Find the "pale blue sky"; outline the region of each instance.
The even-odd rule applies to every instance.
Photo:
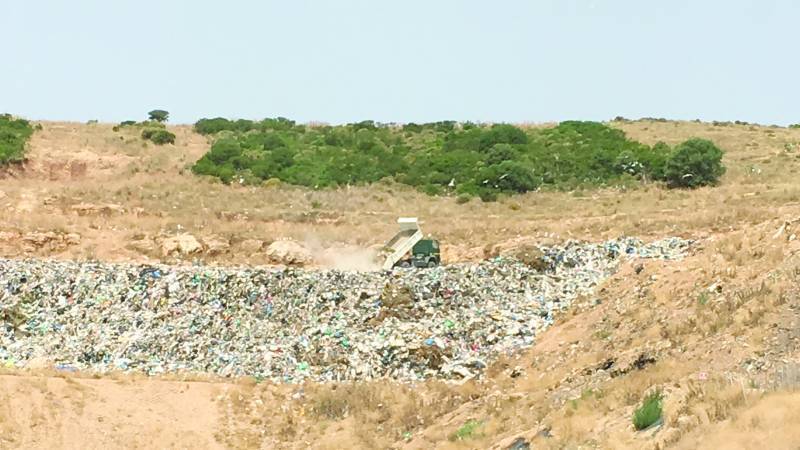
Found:
[[[648,116],[682,119],[735,120],[782,124],[800,122],[800,1],[792,0],[661,0],[485,1],[427,0],[377,1],[135,0],[1,0],[0,21],[3,49],[0,59],[0,111],[37,119],[117,121],[142,118],[149,109],[164,108],[172,112],[172,122],[192,122],[201,117],[221,116],[243,118],[283,116],[302,121],[346,122],[367,119],[388,122],[459,120],[530,122]]]

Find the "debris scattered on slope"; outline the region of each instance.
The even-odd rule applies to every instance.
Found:
[[[500,257],[475,264],[458,264],[434,268],[375,272],[312,271],[299,269],[142,266],[123,264],[0,260],[0,314],[3,320],[0,335],[0,361],[19,367],[45,358],[64,370],[122,371],[135,370],[152,374],[181,371],[213,373],[224,376],[246,375],[286,382],[367,379],[386,377],[403,380],[417,380],[430,377],[465,378],[476,376],[494,357],[530,346],[537,333],[552,323],[554,312],[567,308],[578,295],[588,293],[615,271],[622,257],[675,259],[683,256],[691,242],[673,238],[647,244],[628,238],[597,244],[575,243],[540,249],[548,270],[542,271],[514,259]]]

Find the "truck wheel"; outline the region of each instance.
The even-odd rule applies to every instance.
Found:
[[[434,260],[430,260],[429,262],[428,260],[427,267],[429,268],[433,268],[437,266],[439,264]]]
[[[398,266],[402,268],[410,268],[411,266],[410,262],[408,261],[403,261],[399,263]]]

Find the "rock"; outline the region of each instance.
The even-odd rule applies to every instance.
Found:
[[[155,253],[157,249],[156,245],[152,239],[143,235],[141,238],[135,239],[128,244],[127,247],[133,250],[143,254],[150,254]]]
[[[57,241],[59,237],[56,233],[52,232],[34,232],[25,234],[22,238],[23,241],[35,247],[40,248],[54,241]]]
[[[97,215],[110,215],[114,213],[124,213],[124,209],[121,205],[115,204],[109,204],[97,205],[89,203],[81,203],[70,208],[80,216]]]
[[[284,240],[276,241],[269,245],[266,251],[268,257],[274,262],[287,265],[302,265],[312,262],[313,258],[310,251],[295,241]]]
[[[34,251],[45,248],[52,250],[60,250],[72,245],[76,245],[80,243],[80,235],[73,233],[66,234],[49,231],[50,232],[33,232],[22,235],[21,238],[27,251]]]
[[[676,424],[678,429],[685,433],[691,430],[699,425],[699,421],[697,417],[693,416],[684,415],[677,418]]]
[[[246,254],[250,255],[261,252],[264,246],[264,242],[260,240],[254,239],[248,239],[243,241],[239,244],[239,248]]]
[[[544,253],[537,247],[529,244],[513,248],[503,253],[501,256],[512,257],[518,260],[540,272],[548,269],[549,265],[545,258]]]
[[[188,255],[201,252],[203,248],[199,241],[192,235],[184,233],[182,234],[164,239],[161,246],[163,256],[168,256],[176,254],[183,255]]]
[[[230,247],[230,242],[226,239],[221,237],[215,236],[211,236],[203,239],[203,243],[206,249],[206,252],[210,255],[216,255],[220,254],[227,253]]]
[[[506,446],[507,450],[530,450],[531,447],[529,443],[524,438],[520,437],[517,437],[507,448]]]
[[[20,238],[21,236],[20,234],[15,232],[11,232],[1,231],[0,234],[0,242],[9,242],[14,241]]]

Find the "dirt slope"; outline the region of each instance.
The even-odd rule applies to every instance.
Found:
[[[207,383],[149,381],[143,385],[125,380],[64,378],[43,375],[22,377],[5,375],[0,378],[0,396],[2,403],[0,418],[0,445],[4,448],[59,448],[82,449],[125,448],[223,448],[213,437],[217,416],[214,400],[217,386]]]
[[[193,382],[114,375],[100,378],[53,371],[14,372],[0,379],[0,391],[5,399],[1,422],[9,447],[45,448],[102,445],[113,449],[135,446],[257,448],[504,448],[520,437],[540,448],[715,448],[722,442],[749,449],[755,444],[776,448],[797,448],[800,399],[800,299],[798,295],[800,241],[787,239],[794,227],[773,239],[780,224],[768,222],[747,230],[720,234],[703,241],[694,254],[682,262],[647,261],[643,266],[629,262],[593,296],[584,299],[541,336],[535,347],[521,355],[505,357],[488,369],[485,380],[450,384],[428,382],[409,387],[387,382],[333,385],[276,386],[247,379],[235,381],[203,380],[201,376],[186,376]],[[665,394],[664,426],[652,432],[634,432],[630,416],[645,394],[656,388]],[[472,419],[479,425],[459,441],[458,431]]]

